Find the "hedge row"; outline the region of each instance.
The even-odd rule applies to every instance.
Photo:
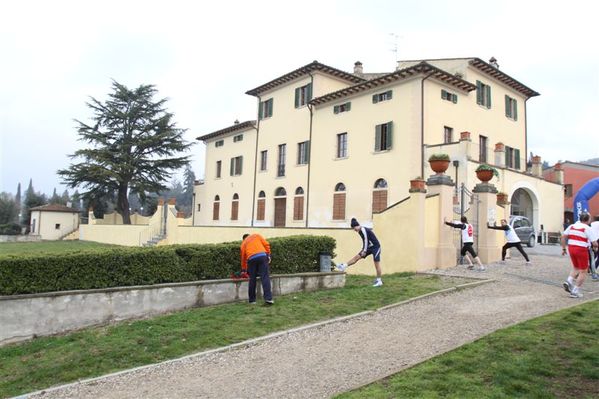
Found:
[[[8,295],[127,286],[226,278],[240,269],[240,241],[230,243],[194,245],[178,245],[150,248],[124,248],[87,251],[61,254],[50,254],[31,256],[15,256],[0,259],[0,295]],[[272,255],[271,274],[284,274],[319,271],[319,252],[334,254],[336,244],[333,238],[322,236],[293,236],[269,239]]]
[[[21,233],[21,227],[19,224],[15,223],[11,223],[7,224],[0,224],[0,235],[20,235]]]

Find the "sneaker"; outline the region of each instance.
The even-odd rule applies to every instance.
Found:
[[[530,261],[526,261],[525,265],[528,266],[532,266],[532,262]]]
[[[269,306],[274,305],[274,300],[265,300],[265,305]]]
[[[564,290],[570,294],[573,288],[569,282],[567,281],[566,281],[562,283]]]
[[[342,264],[337,264],[336,267],[337,271],[342,272],[346,271],[347,265],[346,263],[340,263]]]
[[[572,298],[582,298],[583,296],[583,295],[577,287],[571,291],[569,296]]]
[[[474,266],[475,265],[470,265],[468,266],[467,267],[468,270],[473,270]]]
[[[595,281],[599,281],[599,275],[595,274],[592,275],[592,280]]]
[[[504,260],[500,260],[499,263],[502,264],[506,264],[506,261]]]
[[[482,272],[486,271],[486,268],[484,266],[480,266],[477,270]]]
[[[379,287],[383,285],[383,283],[381,279],[376,279],[374,282],[373,287]]]
[[[254,301],[252,302],[247,303],[250,305],[256,305],[256,302]]]

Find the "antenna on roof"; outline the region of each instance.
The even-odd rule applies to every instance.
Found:
[[[399,36],[398,35],[394,33],[390,33],[389,35],[391,36],[393,40],[392,47],[390,51],[394,53],[395,55],[395,63],[397,64],[399,60],[398,57],[398,40]]]

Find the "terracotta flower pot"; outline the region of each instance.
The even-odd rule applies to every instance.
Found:
[[[489,170],[481,170],[476,172],[477,178],[482,182],[487,182],[491,180],[493,176],[493,171]]]
[[[448,169],[450,160],[432,160],[434,161],[429,161],[430,166],[433,171],[437,174],[442,174]]]
[[[498,193],[497,196],[497,203],[500,204],[507,204],[508,200],[508,195],[505,193]]]

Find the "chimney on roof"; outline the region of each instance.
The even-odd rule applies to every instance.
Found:
[[[495,57],[491,57],[489,60],[489,64],[498,69],[499,69],[499,65],[496,58]]]
[[[354,74],[359,75],[363,75],[363,66],[361,62],[360,61],[356,61],[354,64]]]
[[[235,126],[236,125],[240,123],[238,119],[237,118],[234,122]]]

